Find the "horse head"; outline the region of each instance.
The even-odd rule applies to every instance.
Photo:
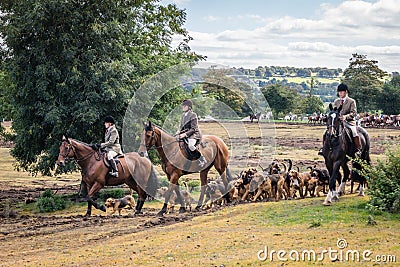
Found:
[[[340,123],[341,125],[340,113],[342,109],[342,106],[338,107],[340,108],[334,107],[334,109],[331,103],[329,105],[330,112],[327,116],[327,121],[328,135],[330,136],[334,136],[338,134]]]
[[[61,167],[63,167],[65,166],[65,162],[69,160],[67,159],[74,157],[75,152],[74,151],[73,147],[69,139],[66,135],[63,135],[62,140],[62,142],[59,149],[59,153],[57,161],[57,165]]]
[[[140,146],[138,151],[139,155],[143,157],[143,156],[147,155],[147,149],[148,151],[151,147],[155,146],[156,138],[156,134],[154,128],[150,120],[147,124],[145,123],[143,123],[144,127],[141,137],[141,141]]]

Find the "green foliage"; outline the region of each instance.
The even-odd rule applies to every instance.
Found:
[[[62,210],[66,208],[66,204],[65,200],[63,200],[61,196],[54,194],[51,189],[46,189],[38,199],[36,204],[39,209],[40,212],[51,212],[59,210]]]
[[[128,194],[127,193],[124,189],[106,189],[108,190],[104,190],[100,191],[100,198],[102,201],[106,201],[108,199],[106,198],[111,198],[118,199],[123,197]]]
[[[391,81],[390,82],[385,84],[381,93],[377,95],[377,100],[378,108],[382,110],[384,114],[400,114],[400,106],[397,104],[400,103],[400,76],[396,76],[398,77],[393,77]]]
[[[278,84],[274,85],[270,85],[261,89],[273,112],[274,117],[277,118],[279,113],[287,114],[297,108],[298,102],[297,100],[300,99],[300,96],[296,90]]]
[[[40,172],[49,175],[55,164],[62,134],[66,133],[71,137],[90,143],[99,142],[103,139],[103,126],[102,119],[109,114],[116,117],[117,122],[121,122],[130,98],[146,78],[170,66],[186,61],[191,62],[203,58],[192,52],[188,44],[191,39],[183,25],[186,20],[186,13],[172,4],[165,6],[160,5],[158,0],[101,0],[90,1],[66,0],[42,0],[22,1],[8,0],[0,2],[0,52],[7,67],[7,75],[12,78],[12,86],[7,88],[5,98],[7,103],[12,105],[15,112],[13,125],[16,135],[16,144],[12,152],[21,168],[34,173]],[[177,93],[170,93],[165,103],[174,103],[182,97]],[[180,44],[174,49],[172,45],[172,37],[181,39]],[[162,117],[166,112],[161,110],[157,116]]]
[[[303,98],[301,104],[301,109],[302,113],[311,114],[315,113],[313,112],[318,112],[322,113],[324,111],[323,107],[324,105],[322,101],[319,97],[312,95],[312,96]]]
[[[8,74],[4,68],[4,64],[3,63],[1,67],[0,65],[0,120],[4,119],[9,120],[13,119],[14,108],[13,106],[7,98],[8,98],[8,92],[13,89],[13,85],[11,81],[10,75]]]
[[[386,211],[394,213],[400,213],[400,146],[394,151],[388,151],[387,154],[388,159],[384,161],[378,161],[377,166],[366,168],[366,175],[370,177],[369,182],[369,190],[368,192],[371,198],[367,206],[371,212],[375,212]]]
[[[366,55],[360,55],[356,53],[352,55],[348,68],[344,70],[343,77],[343,82],[349,86],[350,96],[357,100],[360,107],[358,112],[363,112],[369,109],[373,109],[377,106],[375,102],[376,98],[382,91],[383,83],[382,78],[387,74],[377,66],[378,61],[374,60],[368,60]]]

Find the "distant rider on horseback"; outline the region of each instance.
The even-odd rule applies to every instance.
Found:
[[[198,127],[198,118],[196,113],[192,111],[193,103],[190,99],[185,99],[182,103],[182,109],[183,113],[181,119],[180,130],[177,131],[177,135],[179,135],[179,139],[183,139],[187,138],[188,146],[191,151],[195,151],[197,149],[196,145],[201,138],[201,133]],[[198,151],[201,155],[199,159],[199,167],[203,167],[207,162],[203,155]]]
[[[110,171],[109,173],[111,176],[118,177],[118,169],[114,158],[119,155],[123,154],[121,148],[119,141],[119,135],[118,131],[115,126],[115,119],[111,116],[106,116],[104,119],[104,124],[106,129],[105,134],[105,142],[100,144],[96,144],[95,147],[97,149],[102,149],[108,152],[107,157],[108,160],[110,165]]]
[[[340,113],[340,117],[342,121],[344,126],[352,131],[353,139],[355,145],[357,150],[355,155],[360,156],[361,154],[361,147],[360,138],[358,133],[355,119],[357,114],[356,101],[348,96],[349,92],[347,85],[343,83],[338,85],[337,92],[339,98],[334,101],[333,106],[338,108],[342,106]],[[322,156],[322,148],[318,154]],[[325,139],[325,133],[323,139],[323,144]]]

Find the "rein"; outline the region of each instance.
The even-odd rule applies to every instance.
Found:
[[[74,158],[76,162],[79,162],[84,161],[90,158],[96,151],[94,151],[94,150],[90,152],[86,155],[81,158],[78,158],[77,155],[75,148],[71,143],[69,148],[68,146],[68,148],[65,154],[66,155],[64,155],[60,153],[58,154],[61,156],[65,159],[69,159]],[[98,151],[97,156],[97,158],[95,154],[95,158],[98,162],[101,158],[101,156],[100,151]],[[68,156],[72,149],[73,153],[74,151],[74,155],[75,156],[71,157]]]

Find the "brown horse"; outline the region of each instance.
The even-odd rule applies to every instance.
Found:
[[[154,197],[158,186],[158,181],[151,163],[148,159],[140,156],[135,152],[127,153],[117,159],[121,162],[118,166],[119,177],[113,177],[108,174],[109,169],[105,164],[106,155],[100,151],[96,151],[88,144],[63,136],[58,158],[57,163],[60,167],[65,166],[65,161],[73,158],[81,168],[82,179],[87,188],[88,195],[87,196],[88,206],[87,211],[85,216],[90,216],[92,206],[105,212],[106,210],[104,205],[99,205],[91,198],[105,186],[113,186],[120,185],[125,183],[132,189],[138,193],[138,199],[135,214],[140,214],[145,200],[148,194]]]
[[[196,209],[199,210],[203,203],[207,181],[207,175],[212,166],[214,166],[222,178],[227,193],[229,177],[229,172],[227,168],[229,153],[227,145],[219,137],[211,135],[203,135],[202,140],[203,145],[199,145],[199,149],[208,162],[203,168],[198,167],[197,161],[188,160],[188,156],[180,140],[170,135],[159,127],[149,122],[144,128],[141,138],[141,144],[139,150],[139,154],[144,156],[148,149],[155,147],[161,157],[162,163],[162,167],[170,182],[168,190],[165,195],[165,201],[163,207],[157,215],[162,216],[167,210],[167,204],[172,193],[172,190],[174,190],[181,206],[179,212],[185,212],[185,206],[178,187],[178,181],[181,176],[191,173],[200,172],[201,192]]]

